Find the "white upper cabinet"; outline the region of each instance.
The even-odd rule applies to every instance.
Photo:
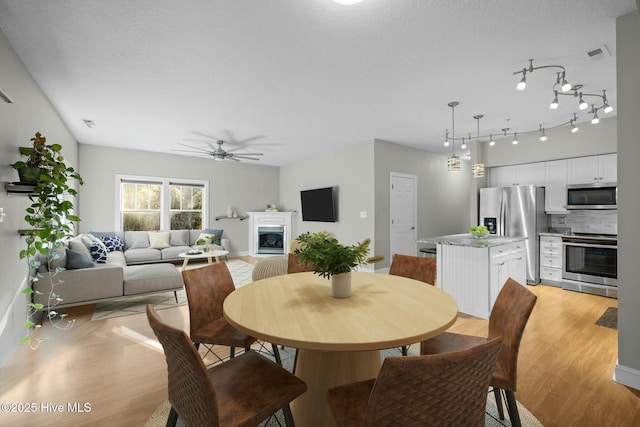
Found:
[[[503,187],[521,185],[532,185],[545,186],[545,162],[538,162],[536,163],[497,167],[491,168],[490,177],[490,187]]]
[[[563,213],[568,211],[564,207],[566,204],[567,192],[566,188],[567,184],[567,176],[568,160],[563,160],[549,161],[545,162],[545,211],[549,213]]]
[[[605,155],[591,156],[568,159],[568,185],[579,184],[601,183],[610,182],[617,182],[617,154],[609,154]]]

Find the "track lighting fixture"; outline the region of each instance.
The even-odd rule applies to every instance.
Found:
[[[465,139],[463,136],[462,140],[461,149],[465,150],[467,148],[467,144],[465,143]]]
[[[526,87],[526,72],[527,72],[526,68],[522,70],[523,77],[517,85],[516,88],[518,90],[524,90]]]
[[[601,91],[603,92],[602,96],[603,104],[604,110],[603,108],[604,113],[608,113],[607,114],[613,111],[614,109],[608,103],[608,101],[606,95],[606,90]]]
[[[517,145],[519,143],[517,135],[517,132],[514,132],[514,137],[512,141],[513,146],[514,145]]]
[[[545,135],[545,130],[540,123],[539,128],[540,133],[541,131],[540,141],[543,142],[547,140],[546,133]]]
[[[495,142],[493,138],[492,134],[490,134],[489,143],[490,146],[495,146]]]
[[[449,146],[449,137],[448,128],[445,133],[445,137],[444,146],[447,147]]]
[[[567,92],[572,89],[572,85],[570,83],[569,84],[565,78],[565,73],[563,70],[562,74],[561,89],[563,92]]]
[[[570,128],[572,133],[575,133],[579,131],[579,129],[575,124],[577,117],[575,113],[574,112],[574,116],[570,121]]]
[[[591,122],[593,124],[598,124],[599,122],[599,117],[597,113],[597,108],[596,110],[595,105],[592,104],[592,107],[591,112],[593,115]]]

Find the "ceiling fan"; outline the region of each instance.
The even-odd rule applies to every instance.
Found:
[[[213,157],[213,159],[217,161],[232,160],[236,161],[247,160],[260,160],[259,158],[251,156],[262,156],[264,153],[236,153],[232,152],[243,148],[241,147],[236,147],[225,151],[221,146],[226,142],[222,140],[218,140],[214,143],[218,145],[216,147],[213,142],[206,142],[210,149],[207,149],[190,145],[179,143],[179,145],[194,149],[192,150],[172,150],[177,151],[193,153],[203,156]]]

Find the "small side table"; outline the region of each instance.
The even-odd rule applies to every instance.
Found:
[[[202,259],[207,258],[208,264],[212,264],[214,257],[216,262],[220,262],[220,257],[228,255],[229,251],[223,250],[215,250],[215,251],[196,253],[198,254],[191,254],[187,252],[181,253],[177,255],[184,259],[182,267],[183,271],[187,267],[189,260],[196,259]]]

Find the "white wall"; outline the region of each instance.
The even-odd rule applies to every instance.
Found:
[[[280,199],[281,209],[297,211],[296,220],[296,234],[326,230],[334,234],[339,241],[345,244],[354,244],[368,238],[372,239],[372,254],[377,254],[376,240],[374,224],[376,213],[374,202],[375,198],[374,183],[374,149],[373,140],[353,144],[337,151],[327,152],[312,158],[280,167]],[[338,221],[334,223],[302,221],[300,195],[301,190],[320,188],[331,186],[337,186],[337,205]],[[367,212],[367,218],[359,218],[362,211]]]
[[[616,369],[616,380],[640,390],[640,335],[637,330],[640,323],[640,267],[638,260],[640,233],[638,222],[640,215],[640,198],[637,193],[640,182],[640,169],[638,165],[640,158],[640,73],[640,15],[637,11],[617,18],[617,76],[618,114],[618,174],[619,196],[618,222],[619,234],[618,279],[619,283],[618,342],[618,365]]]
[[[579,132],[571,133],[568,127],[553,129],[545,132],[548,138],[546,142],[540,142],[538,133],[519,135],[519,144],[513,145],[510,138],[500,140],[496,138],[496,145],[492,147],[485,142],[481,143],[481,154],[487,167],[500,166],[544,161],[617,152],[617,117],[601,117],[600,124],[594,125],[588,122],[578,124]]]
[[[77,144],[1,31],[0,32],[0,87],[14,100],[15,104],[8,104],[0,100],[0,182],[4,183],[18,181],[17,172],[11,168],[10,164],[20,159],[18,147],[31,145],[30,139],[38,130],[44,135],[49,143],[60,143],[63,148],[62,152],[68,165],[77,166]],[[0,226],[0,271],[2,275],[0,282],[0,367],[18,345],[18,340],[26,333],[22,326],[26,319],[26,307],[27,298],[20,292],[26,284],[25,278],[28,272],[26,262],[19,260],[18,252],[24,248],[24,240],[19,238],[17,230],[27,228],[27,224],[23,220],[25,208],[30,204],[26,195],[7,195],[3,187],[0,191],[0,207],[4,208],[6,215]]]
[[[209,227],[224,230],[224,236],[230,240],[230,253],[246,255],[248,251],[248,221],[228,219],[214,220],[216,216],[226,215],[227,206],[231,206],[240,215],[248,211],[263,210],[267,204],[279,201],[279,168],[244,162],[219,162],[212,159],[79,144],[80,172],[86,183],[80,190],[81,203],[79,213],[82,220],[79,227],[81,232],[114,230],[116,202],[115,197],[115,175],[120,174],[209,180]]]

